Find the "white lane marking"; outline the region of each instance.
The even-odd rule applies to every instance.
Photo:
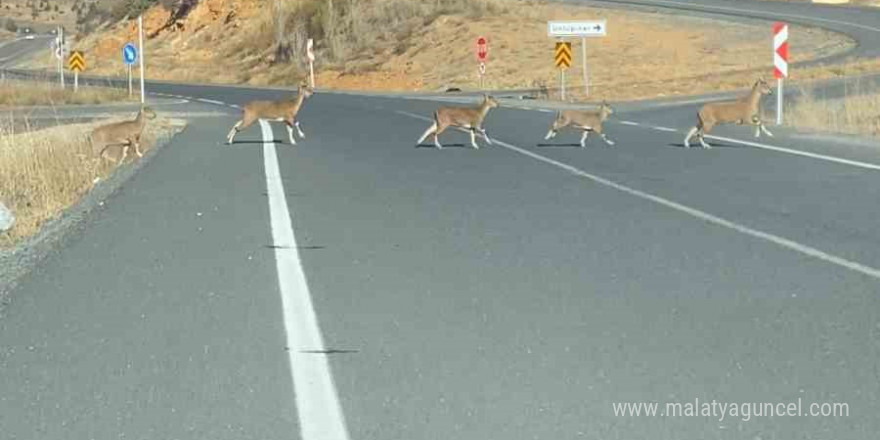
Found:
[[[720,136],[706,135],[707,138],[719,140],[727,142],[737,143],[761,149],[802,156],[842,164],[872,170],[880,170],[880,165],[863,162],[826,155],[799,150],[769,145],[755,142],[739,140]]]
[[[620,123],[624,125],[635,126],[639,126],[640,124],[636,122],[623,120],[625,121],[620,121]]]
[[[866,169],[880,171],[880,165],[827,155],[771,145],[750,141],[741,140],[719,136],[711,135],[706,135],[705,138],[744,145],[760,149],[801,156]],[[661,131],[672,132],[678,132],[678,130],[664,127],[655,126],[650,128]],[[628,123],[628,121],[621,121],[621,124],[630,125],[640,125],[637,123]]]
[[[238,105],[234,104],[228,104],[229,107],[237,109],[241,109],[242,108]]]
[[[547,109],[537,109],[538,111],[546,113],[554,113],[554,111]]]
[[[673,201],[638,190],[586,172],[580,169],[493,138],[494,143],[507,149],[557,167],[576,175],[636,197],[650,201],[716,225],[760,239],[794,251],[871,277],[880,280],[880,270],[863,264],[842,258],[780,236],[757,230]],[[432,121],[432,119],[416,114],[399,111],[398,113],[426,121]]]
[[[795,14],[781,13],[771,13],[773,12],[728,7],[701,5],[695,5],[682,2],[668,1],[662,1],[657,0],[653,1],[644,1],[643,3],[651,4],[685,6],[695,9],[723,11],[734,12],[744,12],[756,14],[764,16],[783,18],[783,17],[792,18],[829,23],[854,27],[875,32],[880,32],[880,28],[873,27],[844,21],[814,17]]]
[[[200,102],[211,104],[220,105],[226,105],[226,103],[219,101],[208,99],[200,98],[195,99]]]
[[[349,440],[349,435],[327,359],[325,354],[305,353],[303,351],[324,351],[325,347],[300,259],[278,162],[273,133],[268,123],[261,119],[260,124],[264,141],[263,151],[271,224],[279,286],[287,340],[291,374],[293,381],[302,440]]]

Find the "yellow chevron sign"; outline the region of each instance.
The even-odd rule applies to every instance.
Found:
[[[68,59],[68,68],[73,71],[77,72],[81,72],[85,70],[86,65],[83,53],[80,51],[73,51]]]
[[[556,67],[565,69],[570,67],[572,62],[571,43],[567,42],[557,42],[555,50],[555,65]]]

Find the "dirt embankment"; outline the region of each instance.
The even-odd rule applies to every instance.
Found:
[[[359,3],[346,3],[367,9],[337,13],[339,20],[328,20],[326,11],[303,15],[300,8],[287,27],[296,25],[299,17],[307,22],[301,29],[311,29],[321,19],[322,38],[316,39],[318,87],[363,90],[436,90],[450,87],[475,88],[479,86],[478,66],[474,54],[474,42],[479,35],[489,39],[489,57],[485,82],[486,88],[530,88],[556,85],[559,71],[552,65],[553,40],[546,35],[547,20],[607,19],[608,37],[589,39],[587,53],[592,98],[627,99],[699,93],[747,86],[757,75],[771,75],[770,27],[659,13],[624,11],[526,1],[489,2],[484,12],[477,13],[458,7],[434,10],[422,5],[403,8],[399,0],[365,0]],[[273,9],[260,0],[203,0],[181,17],[157,5],[145,14],[148,55],[147,77],[182,81],[292,85],[305,79],[304,38],[294,41],[294,58],[289,62],[276,62]],[[76,46],[86,52],[91,74],[124,75],[120,54],[123,43],[136,40],[136,23],[126,20],[82,38]],[[855,44],[843,36],[812,28],[792,28],[792,62],[844,52]],[[574,91],[582,90],[581,49],[576,41],[573,68],[568,70],[568,82]],[[803,71],[807,77],[834,76],[830,71]],[[49,66],[52,60],[46,55],[35,63]],[[354,12],[365,18],[355,21]],[[312,0],[300,0],[299,6]]]

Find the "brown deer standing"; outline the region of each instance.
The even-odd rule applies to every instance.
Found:
[[[774,136],[764,125],[760,117],[760,101],[763,95],[773,95],[772,90],[763,78],[759,78],[753,86],[749,95],[734,101],[728,101],[705,104],[697,114],[697,125],[690,130],[684,140],[684,146],[690,149],[690,139],[696,135],[703,149],[712,147],[704,141],[704,135],[710,132],[714,126],[721,124],[735,124],[740,125],[749,124],[755,126],[755,137],[759,137],[762,131],[769,136]]]

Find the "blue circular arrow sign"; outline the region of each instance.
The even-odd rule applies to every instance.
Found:
[[[134,64],[137,58],[137,48],[131,43],[127,43],[123,48],[122,52],[124,64],[129,65]]]

